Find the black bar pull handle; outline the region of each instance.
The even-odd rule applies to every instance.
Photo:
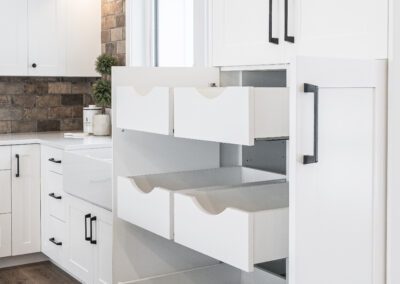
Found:
[[[54,239],[56,238],[50,238],[49,241],[58,246],[62,246],[62,242],[58,242]]]
[[[91,230],[90,237],[90,243],[93,244],[97,244],[97,241],[93,239],[93,223],[97,221],[97,217],[95,216],[93,217],[91,217],[90,222],[90,232]]]
[[[91,241],[92,235],[91,237],[91,232],[90,230],[90,234],[88,237],[88,229],[87,225],[88,221],[88,219],[90,223],[91,214],[86,214],[88,215],[85,215],[85,240],[87,241]]]
[[[58,196],[54,194],[56,193],[50,193],[49,196],[55,199],[60,200],[62,199],[62,196]]]
[[[279,38],[277,38],[273,37],[273,0],[269,0],[269,42],[275,44],[279,45]]]
[[[61,164],[63,162],[60,160],[56,160],[55,158],[51,158],[47,160],[49,161],[57,164]]]
[[[304,92],[307,93],[313,93],[314,95],[314,152],[312,156],[306,154],[303,158],[303,164],[307,164],[318,163],[318,136],[319,108],[319,88],[318,86],[305,83],[304,86]]]
[[[15,176],[18,178],[19,176],[20,178],[20,155],[18,154],[16,154],[15,157],[17,160],[17,172]]]
[[[293,43],[295,42],[294,36],[289,36],[289,0],[285,0],[285,41]]]

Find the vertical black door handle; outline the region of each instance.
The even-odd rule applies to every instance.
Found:
[[[87,214],[87,216],[86,214],[84,219],[85,225],[85,240],[87,241],[91,241],[92,235],[91,237],[91,232],[90,230],[90,234],[88,237],[88,228],[87,223],[88,225],[88,219],[90,223],[91,214]]]
[[[91,218],[90,221],[90,232],[91,230],[90,237],[90,243],[93,244],[97,244],[97,241],[93,239],[93,222],[96,222],[97,221],[97,217],[95,216]]]
[[[275,44],[279,44],[279,38],[274,38],[273,35],[273,0],[269,0],[269,42]]]
[[[292,43],[295,43],[295,38],[294,36],[290,36],[288,35],[289,15],[289,9],[288,4],[289,6],[289,0],[285,0],[285,41]]]
[[[16,154],[15,157],[17,160],[17,172],[15,176],[18,178],[19,176],[20,178],[20,158],[19,154]]]
[[[318,136],[319,108],[319,87],[314,85],[309,84],[305,83],[307,84],[304,84],[304,92],[307,93],[313,93],[314,95],[314,146],[314,152],[312,156],[308,155],[303,156],[303,164],[307,164],[318,163]]]

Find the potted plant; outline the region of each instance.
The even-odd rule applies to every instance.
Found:
[[[101,114],[98,114],[93,117],[93,135],[103,136],[110,135],[111,131],[111,110],[110,112],[112,94],[111,96],[111,67],[117,65],[117,59],[111,55],[103,54],[98,57],[96,63],[96,71],[102,75],[102,78],[100,79],[93,85],[92,96],[97,106],[102,108]]]

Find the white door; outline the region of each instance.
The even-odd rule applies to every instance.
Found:
[[[65,0],[28,0],[29,58],[28,66],[29,68],[29,75],[44,76],[53,76],[62,75],[65,70],[65,17],[66,11]]]
[[[388,0],[327,0],[323,1],[315,0],[288,0],[294,1],[297,11],[296,15],[297,21],[297,30],[300,55],[357,58],[367,58],[376,59],[387,58],[388,52]]]
[[[94,246],[90,240],[90,223],[93,216],[91,212],[92,207],[74,198],[69,198],[68,206],[67,227],[67,238],[68,242],[67,247],[67,260],[66,267],[72,274],[84,283],[93,283],[94,265]]]
[[[32,253],[40,251],[40,145],[24,145],[22,146],[13,146],[12,149],[12,255],[19,255]]]
[[[0,214],[9,213],[11,213],[11,171],[9,170],[0,170],[0,199]]]
[[[286,42],[284,36],[284,2],[277,0],[212,0],[212,20],[213,66],[257,65],[261,64],[282,63],[287,62],[288,47],[294,44]]]
[[[0,214],[0,258],[3,257],[11,256],[11,214]]]
[[[0,0],[0,33],[1,37],[0,52],[0,75],[12,75],[16,76],[21,75],[27,75],[27,51],[28,37],[27,30],[28,26],[27,19],[27,0]]]
[[[290,146],[291,159],[290,163],[291,209],[291,241],[292,253],[289,257],[291,266],[289,271],[290,283],[303,284],[356,284],[384,284],[385,220],[385,161],[386,113],[385,66],[361,61],[303,59],[297,60],[297,86],[293,86],[291,100],[292,108]],[[306,93],[305,82],[319,86],[319,95],[318,116],[314,112],[314,96],[311,89]],[[314,132],[314,120],[317,116],[318,133]],[[309,164],[304,163],[304,155],[308,155]],[[383,74],[378,79],[374,74]]]
[[[95,278],[94,283],[99,284],[112,284],[112,220],[112,216],[111,212],[106,212],[109,214],[100,214],[96,215],[97,219],[96,224],[96,229],[97,243],[95,249]]]

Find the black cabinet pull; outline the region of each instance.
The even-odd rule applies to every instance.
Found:
[[[58,242],[54,239],[56,238],[50,238],[49,241],[58,246],[62,246],[62,242]]]
[[[87,241],[91,241],[92,237],[91,234],[91,230],[90,232],[90,236],[88,236],[88,229],[87,224],[89,219],[90,222],[91,214],[87,214],[86,216],[85,214],[85,220],[84,218],[85,226],[85,240]]]
[[[49,161],[57,164],[61,164],[63,162],[60,160],[56,160],[55,158],[51,158],[47,160]]]
[[[60,200],[62,199],[62,196],[56,196],[55,193],[50,193],[49,196],[55,199]]]
[[[93,244],[97,244],[97,241],[93,239],[93,222],[97,221],[97,217],[95,216],[91,218],[90,221],[90,243]]]
[[[17,160],[17,172],[15,176],[18,178],[19,176],[20,178],[20,156],[21,155],[17,154],[15,156]]]
[[[290,0],[285,0],[285,41],[292,43],[295,43],[295,37],[293,36],[289,36],[288,33],[289,12],[288,9],[289,9],[288,7],[289,3],[287,2]]]
[[[279,38],[274,38],[272,32],[273,34],[273,0],[269,0],[269,42],[275,44],[279,44]]]
[[[314,85],[309,84],[305,83],[307,84],[304,84],[304,92],[307,93],[313,93],[314,95],[314,152],[312,156],[308,155],[304,155],[303,160],[303,164],[307,164],[318,163],[318,133],[319,111],[319,87]]]
[[[35,64],[34,62],[32,65],[32,68],[36,68],[37,66],[36,62]]]

